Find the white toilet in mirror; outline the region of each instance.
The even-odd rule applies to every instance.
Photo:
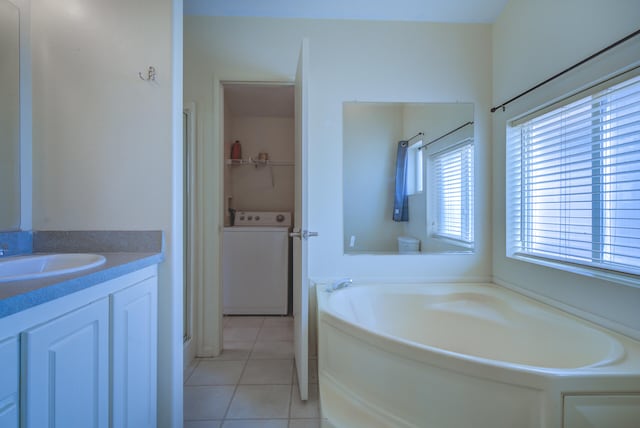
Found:
[[[420,240],[409,236],[400,236],[397,238],[398,242],[398,252],[402,254],[416,254],[420,252]]]

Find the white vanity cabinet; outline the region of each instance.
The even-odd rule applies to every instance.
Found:
[[[156,427],[157,329],[157,301],[156,282],[154,277],[111,295],[111,341],[112,371],[111,375],[112,385],[112,426],[120,428],[152,428]]]
[[[156,427],[157,321],[157,266],[153,265],[0,319],[0,426],[13,428],[68,427],[98,428],[119,427]]]
[[[109,420],[109,301],[107,297],[97,301],[22,333],[23,386],[24,390],[23,421],[22,426],[26,428],[35,428],[48,426],[63,427],[107,428]]]
[[[0,340],[0,427],[7,428],[18,428],[19,424],[19,374],[20,370],[19,359],[19,343],[17,335]]]

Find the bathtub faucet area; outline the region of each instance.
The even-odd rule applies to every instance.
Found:
[[[341,278],[331,283],[326,289],[327,292],[332,292],[346,287],[352,284],[353,280],[350,278]]]

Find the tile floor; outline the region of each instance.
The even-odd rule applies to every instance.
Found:
[[[309,359],[309,401],[300,401],[295,371],[293,344],[293,322],[291,317],[255,317],[236,316],[224,318],[224,352],[217,358],[198,358],[185,375],[184,396],[184,428],[321,428],[318,395],[317,359]]]

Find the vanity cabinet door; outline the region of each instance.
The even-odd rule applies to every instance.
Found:
[[[19,363],[19,343],[17,337],[11,337],[0,341],[0,427],[7,428],[18,428],[19,424],[19,372],[20,368]]]
[[[157,278],[153,277],[111,295],[112,375],[112,426],[122,428],[152,428],[156,426],[157,333]]]
[[[104,298],[28,330],[22,333],[22,385],[24,393],[23,427],[83,427],[108,428],[109,418],[109,298]]]

